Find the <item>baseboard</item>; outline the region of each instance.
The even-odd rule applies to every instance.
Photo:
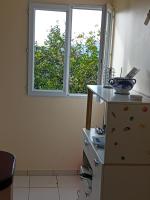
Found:
[[[14,175],[17,176],[27,176],[28,174],[28,170],[16,170]]]
[[[75,175],[79,175],[79,170],[16,170],[15,172],[15,176],[68,176]]]

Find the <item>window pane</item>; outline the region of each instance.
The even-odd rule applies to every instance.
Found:
[[[106,25],[105,40],[104,55],[104,62],[103,60],[104,64],[104,67],[110,67],[110,48],[111,46],[110,47],[111,43],[110,45],[111,41],[111,33],[112,35],[111,31],[112,25],[112,21],[111,19],[112,17],[110,12],[107,12],[107,18]]]
[[[55,11],[36,10],[35,13],[35,23],[34,56],[34,89],[41,90],[62,90],[63,88],[63,80],[64,68],[65,46],[65,32],[66,14],[65,12]]]
[[[101,20],[102,15],[102,11],[98,10],[73,9],[72,28],[71,48],[70,63],[70,70],[69,87],[70,93],[87,93],[87,90],[86,85],[89,84],[97,84],[97,74],[99,66],[99,58],[100,42]]]
[[[114,74],[114,69],[111,68],[111,50],[112,46],[111,42],[112,38],[112,13],[108,11],[107,12],[106,28],[105,35],[105,41],[104,50],[103,67],[103,85],[108,86],[110,86],[109,81],[109,80]]]

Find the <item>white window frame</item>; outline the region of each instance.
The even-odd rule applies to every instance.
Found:
[[[102,11],[101,30],[100,45],[99,60],[98,83],[99,84],[101,83],[102,77],[103,67],[104,47],[105,39],[104,41],[105,35],[106,24],[107,10],[107,6],[105,5],[94,6],[84,5],[54,5],[48,4],[30,3],[29,8],[29,34],[28,55],[28,95],[31,96],[86,96],[83,94],[70,94],[69,91],[69,74],[70,54],[71,38],[72,18],[72,9],[78,8],[81,9],[100,10]],[[64,11],[66,12],[66,34],[65,49],[66,47],[65,54],[64,72],[63,81],[63,90],[38,90],[34,88],[34,43],[35,29],[34,31],[35,23],[35,10]]]

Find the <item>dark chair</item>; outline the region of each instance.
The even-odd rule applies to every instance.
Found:
[[[11,154],[7,152],[3,151],[0,151],[0,200],[11,200],[13,199],[12,190],[12,186],[13,178],[15,167],[15,157]]]

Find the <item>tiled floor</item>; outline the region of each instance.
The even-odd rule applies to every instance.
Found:
[[[16,176],[14,177],[13,190],[13,200],[76,200],[77,198],[77,191],[79,188],[80,181],[79,176]]]

